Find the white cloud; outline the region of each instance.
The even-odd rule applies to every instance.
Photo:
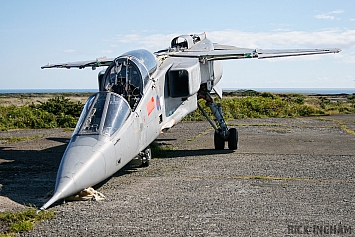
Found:
[[[344,10],[342,10],[338,9],[340,10],[335,10],[325,14],[318,14],[314,17],[317,19],[333,20],[336,20],[334,19],[340,20],[340,18],[336,18],[334,15],[340,14],[344,13]]]
[[[147,35],[147,32],[143,32],[142,34],[137,33],[125,35],[117,35],[108,41],[112,43],[110,47],[118,47],[118,45],[127,44],[134,44],[137,46],[135,47],[140,47],[153,51],[169,47],[169,43],[172,38],[178,35],[179,35],[179,33],[166,35],[162,34],[155,34]]]
[[[67,49],[63,51],[66,53],[74,53],[78,51],[74,49],[73,49]]]
[[[319,14],[314,17],[318,19],[324,19],[333,20],[336,18],[334,16],[326,14]]]
[[[339,10],[341,9],[330,12],[333,14],[340,14],[344,13],[344,10]]]
[[[106,54],[111,54],[114,52],[111,50],[102,50],[101,53]]]
[[[221,44],[226,44],[235,45],[240,47],[257,48],[283,48],[287,47],[294,48],[318,48],[323,47],[348,49],[355,47],[355,30],[348,30],[329,29],[325,30],[311,32],[299,31],[275,32],[248,32],[231,30],[208,32],[207,36],[214,42],[217,42]]]
[[[355,64],[355,52],[353,51],[354,52],[350,52],[344,55],[345,54],[341,54],[341,56],[344,62],[347,63],[351,64]]]
[[[323,83],[327,83],[332,82],[333,79],[325,76],[326,77],[319,77],[315,79],[316,82]]]
[[[281,48],[288,47],[297,48],[301,47],[308,48],[316,48],[323,47],[348,49],[355,47],[355,30],[326,29],[324,30],[316,31],[312,32],[300,31],[265,32],[250,32],[234,30],[212,31],[206,33],[208,38],[217,43],[222,44],[234,45],[239,47],[258,48]],[[120,35],[110,40],[115,42],[115,44],[124,44],[128,43],[137,45],[149,49],[153,48],[162,49],[168,47],[172,39],[180,34],[178,33],[166,35],[161,34],[143,35],[136,34],[134,35]]]

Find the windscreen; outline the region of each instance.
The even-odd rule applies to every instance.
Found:
[[[103,134],[110,136],[112,136],[121,126],[130,114],[130,108],[125,100],[124,100],[120,97],[116,96],[115,94],[111,94],[110,97],[108,104],[106,116],[103,128]]]
[[[83,135],[99,134],[101,135],[112,136],[120,128],[131,113],[131,109],[126,100],[122,97],[114,93],[108,92],[99,92],[89,98],[85,105],[74,132],[74,134]]]

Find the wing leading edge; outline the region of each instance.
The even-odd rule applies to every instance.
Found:
[[[49,63],[46,65],[41,67],[41,69],[50,68],[66,68],[68,69],[73,68],[77,68],[82,69],[86,67],[90,67],[94,70],[98,67],[104,66],[108,66],[115,60],[111,58],[101,57],[103,58],[97,58],[96,60],[86,61],[71,62],[65,63],[49,64]]]
[[[342,52],[339,48],[325,49],[307,49],[273,50],[251,49],[246,48],[230,49],[220,49],[223,47],[218,47],[218,49],[211,51],[192,51],[176,52],[170,53],[170,56],[175,57],[181,57],[198,58],[201,60],[220,60],[235,59],[252,58],[256,58],[260,59],[280,57],[298,56],[319,54],[336,53]]]

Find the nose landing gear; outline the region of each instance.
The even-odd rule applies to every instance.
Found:
[[[148,146],[142,151],[133,159],[129,162],[129,166],[134,167],[148,167],[150,164],[152,157],[151,149],[150,146]]]
[[[150,164],[152,156],[151,149],[149,145],[146,149],[141,152],[139,156],[141,156],[142,162],[141,168],[142,167],[148,167]]]

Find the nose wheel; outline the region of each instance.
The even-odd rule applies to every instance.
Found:
[[[129,166],[134,167],[148,167],[150,164],[152,157],[151,149],[150,146],[148,146],[142,151],[133,159],[130,161]]]
[[[141,167],[148,167],[150,164],[152,156],[151,149],[149,145],[147,148],[140,153],[141,159],[142,157],[142,162]]]

